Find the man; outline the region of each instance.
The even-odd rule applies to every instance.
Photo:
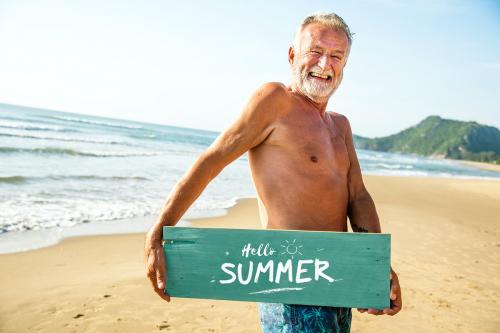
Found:
[[[172,190],[157,221],[148,233],[145,245],[145,254],[147,274],[157,294],[169,302],[170,297],[164,294],[165,260],[162,247],[162,226],[174,226],[207,185],[227,165],[248,151],[253,179],[257,192],[263,228],[326,231],[347,231],[347,216],[354,231],[380,233],[381,229],[373,200],[365,188],[353,143],[351,128],[347,118],[340,114],[326,111],[327,102],[341,82],[352,42],[350,30],[341,17],[333,14],[317,14],[306,18],[297,31],[293,45],[289,48],[288,58],[293,74],[292,84],[288,87],[280,83],[266,83],[255,92],[236,121],[200,156]],[[264,332],[300,331],[323,332],[350,332],[351,310],[344,308],[320,307],[281,304],[262,304],[259,309]],[[357,309],[362,312],[393,315],[400,311],[402,304],[398,278],[391,268],[391,308],[383,310],[367,309]]]

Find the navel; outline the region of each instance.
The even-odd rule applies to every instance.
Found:
[[[310,159],[313,163],[317,163],[318,162],[318,158],[316,156],[312,155],[311,157],[310,155]]]

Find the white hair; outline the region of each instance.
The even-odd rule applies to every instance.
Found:
[[[351,34],[349,27],[341,17],[334,13],[329,13],[319,12],[311,15],[307,17],[303,20],[296,33],[293,43],[293,47],[296,48],[300,45],[300,35],[304,28],[310,24],[317,23],[333,29],[338,31],[342,31],[345,33],[348,40],[348,54],[351,48],[353,32]]]

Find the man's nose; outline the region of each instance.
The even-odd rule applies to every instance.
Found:
[[[331,59],[328,54],[326,56],[325,54],[320,57],[318,64],[322,69],[328,69],[330,67],[331,63]]]

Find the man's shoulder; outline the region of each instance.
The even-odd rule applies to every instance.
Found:
[[[260,86],[257,90],[259,97],[278,98],[286,98],[289,94],[289,90],[283,83],[277,82],[267,82]]]
[[[352,135],[352,131],[350,123],[348,118],[344,115],[336,112],[331,112],[331,111],[327,113],[329,113],[333,121],[334,125],[344,136],[344,138],[353,136]]]
[[[349,120],[346,116],[337,112],[329,111],[328,112],[332,120],[335,122],[336,122],[341,126],[345,128],[346,127],[350,127]]]
[[[289,109],[290,103],[290,92],[288,88],[284,84],[277,82],[268,82],[260,86],[254,93],[250,101],[249,105],[254,106],[254,110],[260,113],[271,113],[276,116],[284,111]]]

